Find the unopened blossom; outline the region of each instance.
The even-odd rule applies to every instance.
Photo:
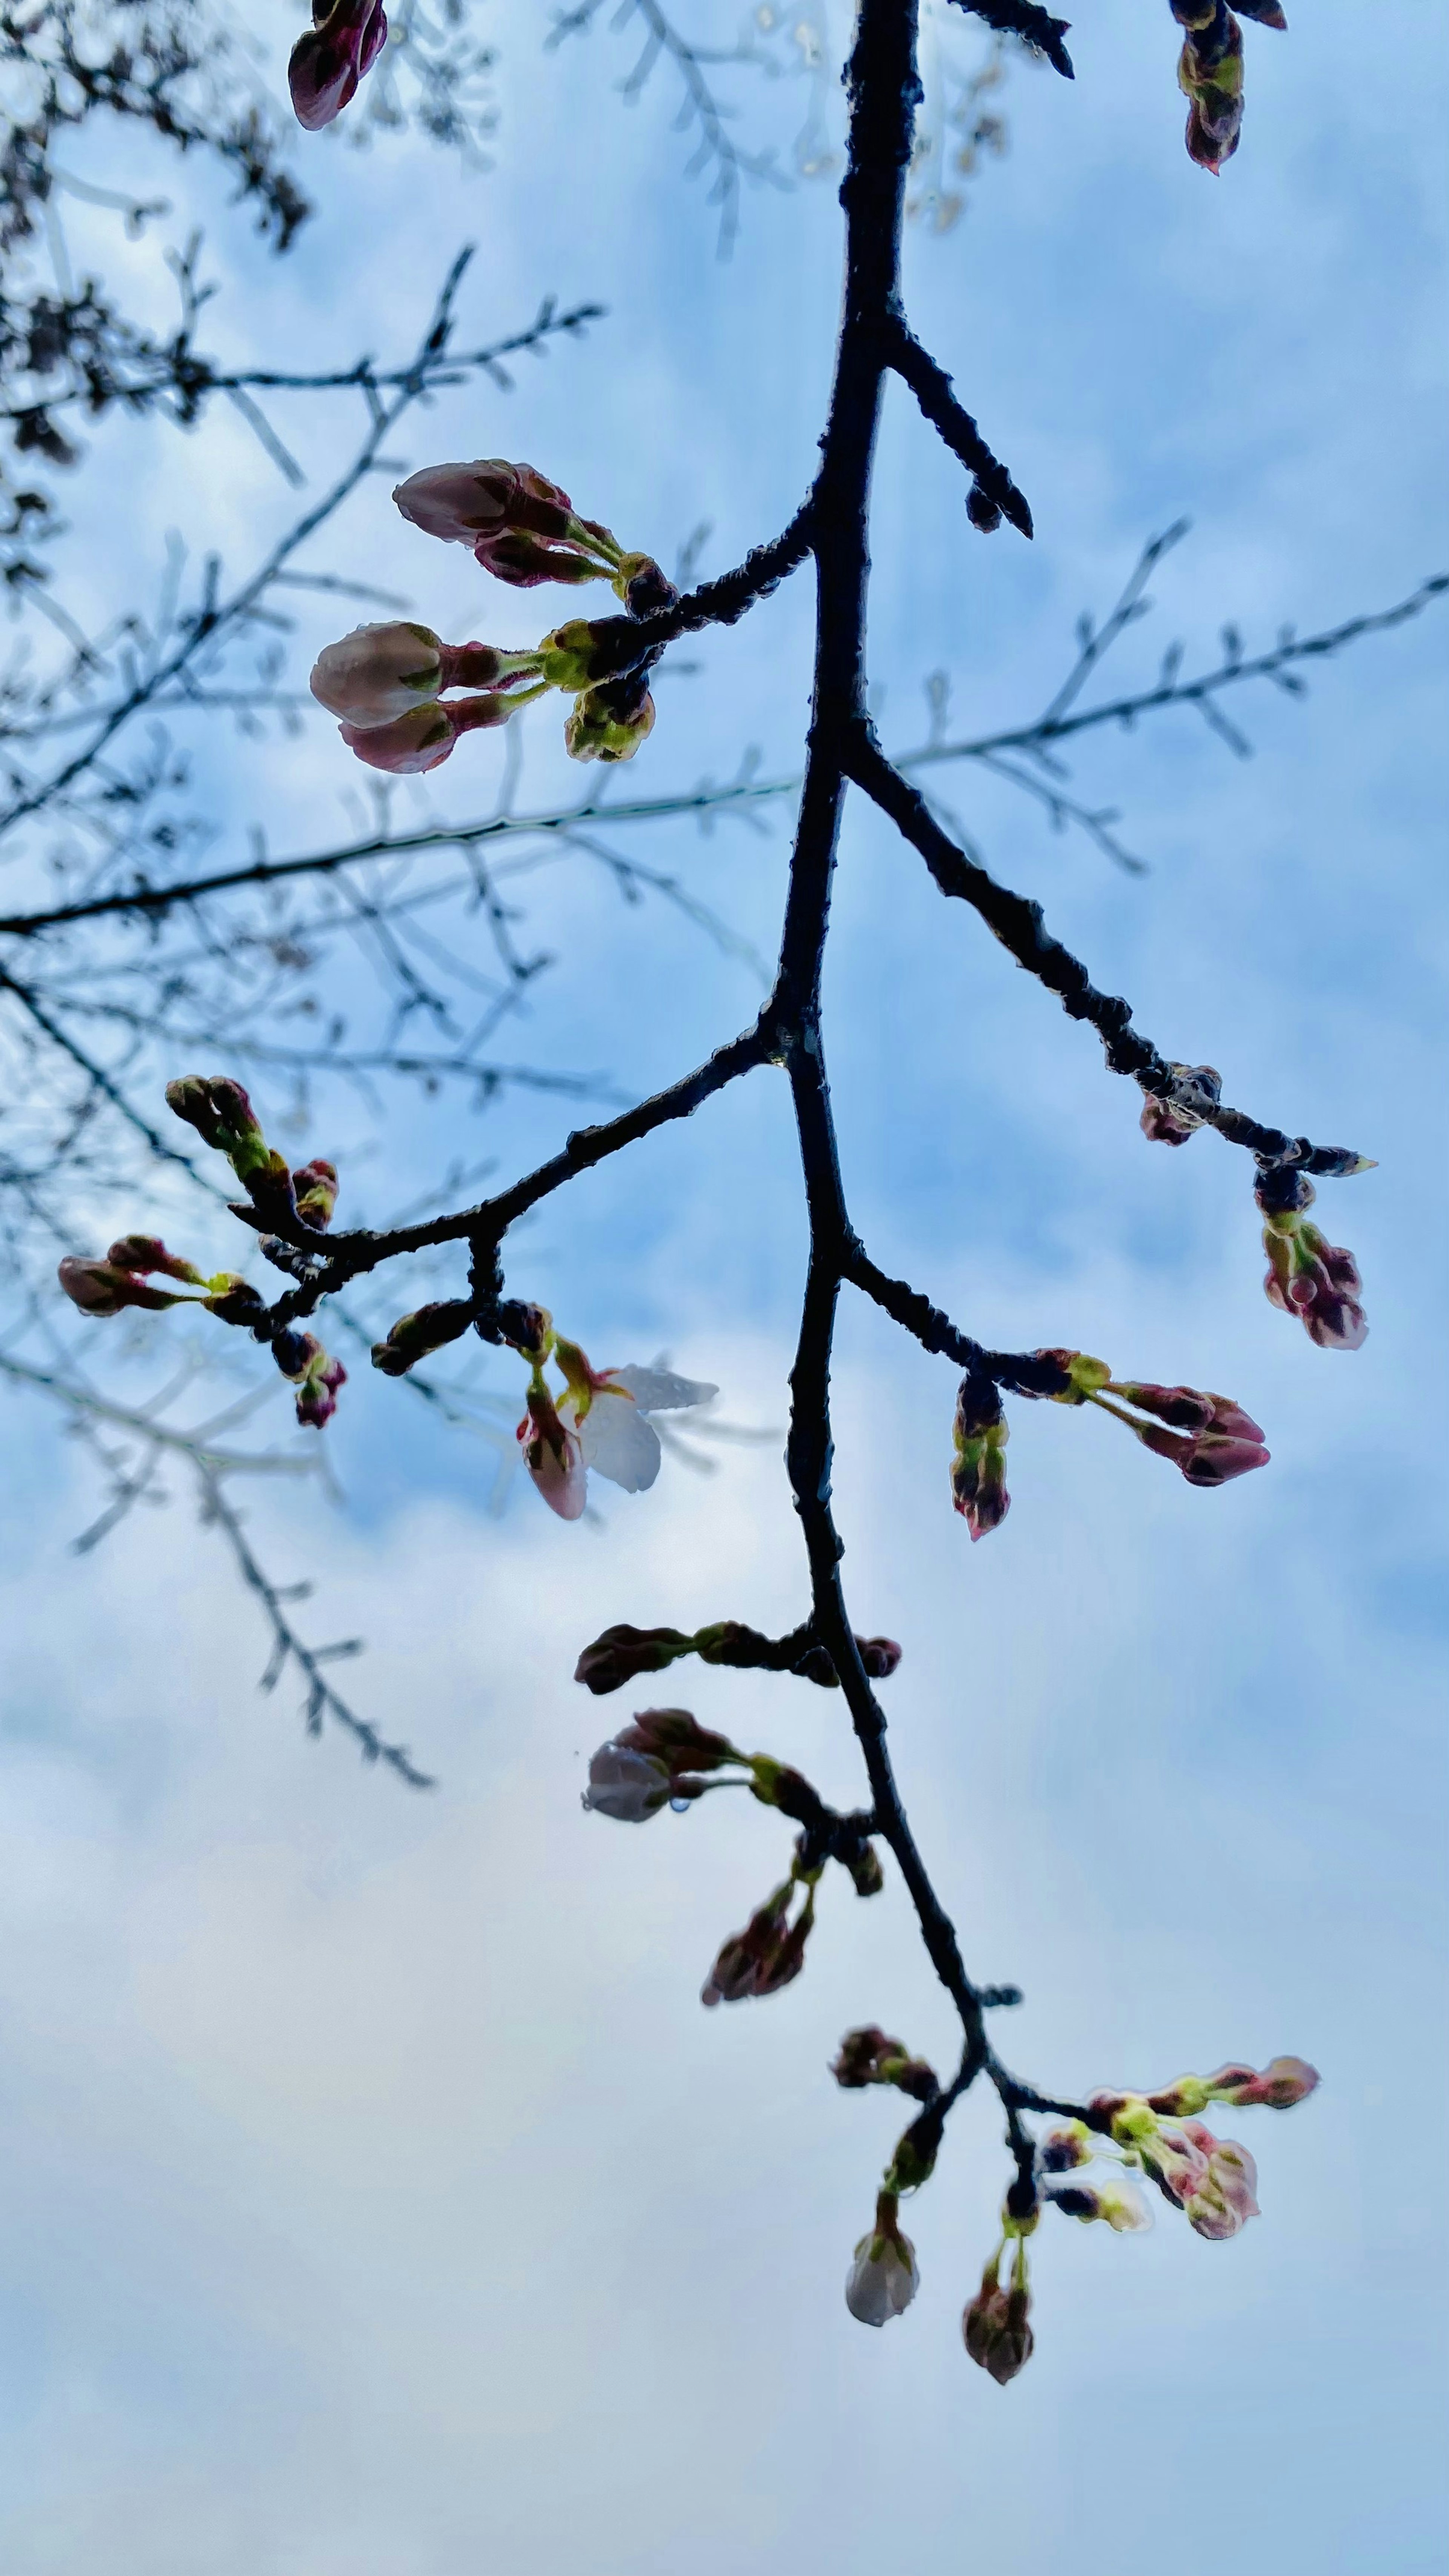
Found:
[[[151,1286],[139,1273],[115,1263],[69,1255],[58,1264],[58,1278],[63,1291],[80,1312],[98,1318],[109,1318],[129,1308],[162,1312],[186,1300],[175,1293]]]
[[[961,1381],[953,1424],[952,1494],[956,1510],[965,1517],[973,1543],[1001,1525],[1011,1502],[1005,1485],[1004,1452],[1009,1435],[998,1390],[989,1378],[970,1371]]]
[[[296,1386],[295,1406],[299,1424],[322,1429],[336,1410],[336,1396],[348,1373],[341,1362],[331,1357],[312,1334],[290,1330],[275,1335],[272,1345],[274,1358],[282,1374]]]
[[[434,700],[422,703],[386,723],[365,725],[344,722],[338,727],[344,742],[365,764],[398,776],[432,771],[450,756],[458,740],[469,731],[502,726],[526,700],[525,693],[492,692],[443,704]]]
[[[670,1664],[695,1650],[697,1639],[674,1628],[638,1629],[627,1623],[616,1623],[608,1628],[580,1652],[573,1677],[596,1695],[606,1695],[639,1676],[667,1669]]]
[[[335,1166],[320,1157],[297,1169],[291,1175],[297,1213],[303,1222],[320,1231],[329,1227],[335,1209],[338,1190],[338,1176]]]
[[[1004,2387],[1026,2366],[1034,2348],[1034,2336],[1029,2320],[1030,2301],[1024,2242],[1017,2240],[1014,2276],[1009,2290],[999,2282],[1000,2248],[985,2268],[980,2288],[963,2312],[962,2331],[968,2356]]]
[[[749,1759],[719,1732],[702,1727],[688,1710],[668,1708],[638,1712],[628,1727],[620,1731],[615,1740],[663,1761],[671,1773],[714,1771],[727,1764],[748,1765]]]
[[[420,703],[435,699],[444,685],[442,641],[431,628],[413,622],[393,621],[364,624],[324,648],[310,671],[310,692],[328,712],[362,730],[388,724]]]
[[[583,1464],[629,1492],[648,1490],[657,1478],[663,1453],[650,1414],[690,1410],[711,1402],[719,1390],[713,1384],[692,1381],[666,1371],[632,1366],[596,1372],[578,1345],[556,1337],[555,1356],[569,1383],[558,1409],[561,1421],[576,1439]]]
[[[574,583],[609,578],[622,599],[650,558],[626,555],[606,526],[578,516],[566,491],[531,467],[498,458],[425,468],[394,489],[393,499],[404,517],[441,541],[468,544],[481,567],[512,587],[531,587],[548,581]]]
[[[830,2071],[843,2089],[859,2089],[878,2084],[892,2085],[912,2097],[926,2102],[939,2091],[939,2081],[927,2061],[912,2056],[901,2041],[890,2036],[876,2026],[866,2026],[846,2032]]]
[[[418,1361],[462,1336],[474,1319],[474,1308],[470,1300],[447,1300],[430,1304],[401,1317],[391,1326],[385,1340],[371,1346],[372,1365],[386,1376],[404,1376]]]
[[[1109,1391],[1150,1418],[1132,1425],[1138,1438],[1156,1454],[1169,1458],[1190,1483],[1203,1487],[1218,1486],[1270,1462],[1261,1427],[1234,1401],[1212,1393],[1181,1387],[1168,1388],[1139,1382],[1114,1383]]]
[[[499,682],[509,685],[538,671],[537,656],[527,652],[506,652],[475,642],[448,647],[432,629],[417,623],[394,621],[362,625],[323,649],[310,675],[310,691],[324,708],[360,731],[385,726],[454,687],[486,691]]]
[[[1092,2160],[1097,2150],[1090,2131],[1081,2122],[1073,2121],[1045,2132],[1038,2145],[1035,2160],[1038,2173],[1045,2175],[1058,2175],[1073,2171]]]
[[[545,1382],[536,1371],[526,1398],[526,1414],[516,1429],[524,1465],[545,1502],[564,1521],[578,1520],[585,1508],[587,1475],[577,1434],[562,1421]]]
[[[1304,1174],[1269,1170],[1260,1176],[1254,1193],[1265,1216],[1263,1240],[1269,1261],[1264,1288],[1271,1304],[1288,1314],[1297,1316],[1316,1345],[1324,1349],[1356,1349],[1365,1341],[1368,1328],[1361,1300],[1363,1284],[1351,1253],[1331,1245],[1305,1214],[1317,1195]]]
[[[1088,2184],[1072,2182],[1047,2183],[1042,2194],[1064,2214],[1088,2223],[1103,2221],[1115,2232],[1145,2232],[1151,2228],[1152,2218],[1146,2201],[1133,2182],[1113,2176]]]
[[[1263,2106],[1278,2109],[1294,2108],[1317,2088],[1320,2080],[1317,2070],[1300,2057],[1279,2056],[1260,2072],[1248,2067],[1232,2065],[1219,2069],[1205,2080],[1209,2100],[1229,2103],[1235,2107]]]
[[[588,1789],[583,1793],[584,1808],[619,1821],[642,1822],[663,1809],[671,1795],[671,1777],[668,1765],[662,1759],[612,1741],[600,1746],[591,1758]]]
[[[1256,2194],[1257,2172],[1252,2154],[1235,2141],[1219,2139],[1198,2120],[1183,2122],[1183,2130],[1205,2161],[1199,2178],[1182,2201],[1192,2228],[1210,2241],[1222,2241],[1237,2235],[1248,2219],[1260,2214]]]
[[[300,124],[310,132],[326,127],[347,106],[378,55],[387,37],[387,20],[380,0],[313,0],[313,25],[296,40],[288,65],[288,83],[294,111]]]
[[[803,1966],[805,1946],[814,1921],[815,1879],[819,1872],[803,1873],[806,1889],[803,1909],[792,1925],[787,1917],[798,1875],[794,1872],[750,1919],[744,1930],[723,1943],[701,1992],[701,2000],[708,2008],[726,2002],[762,1997],[779,1991],[798,1976]]]
[[[904,2312],[916,2295],[920,2278],[913,2245],[897,2225],[897,2204],[891,2194],[883,2193],[878,2198],[875,2229],[858,2242],[845,2285],[845,2301],[852,2316],[862,2323],[879,2328]]]
[[[1179,85],[1189,100],[1186,140],[1189,158],[1215,175],[1238,148],[1243,112],[1242,31],[1230,12],[1220,11],[1217,0],[1203,15],[1200,0],[1174,0],[1175,13],[1181,21],[1185,9],[1192,8],[1195,16],[1187,24],[1202,27],[1201,37],[1189,32],[1184,41],[1178,69]]]
[[[417,471],[394,489],[392,497],[403,518],[440,541],[475,545],[480,538],[491,539],[508,529],[525,528],[544,536],[563,537],[573,522],[573,504],[566,491],[531,467],[497,458],[442,464]]]

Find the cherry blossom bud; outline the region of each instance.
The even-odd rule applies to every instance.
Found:
[[[967,496],[966,509],[970,524],[980,533],[993,533],[1001,527],[1003,514],[999,506],[978,482],[973,482]]]
[[[420,1360],[462,1336],[473,1319],[474,1308],[468,1300],[434,1302],[396,1320],[384,1340],[371,1346],[372,1365],[386,1376],[402,1377]]]
[[[95,1259],[66,1256],[58,1266],[58,1279],[65,1294],[82,1313],[99,1318],[109,1318],[129,1307],[149,1311],[163,1311],[187,1301],[173,1293],[149,1286],[143,1278],[129,1268]]]
[[[478,538],[473,550],[480,567],[511,587],[528,588],[551,582],[581,584],[603,577],[608,568],[588,553],[546,539],[526,530],[509,528],[496,535]]]
[[[1009,1434],[995,1382],[981,1374],[968,1372],[960,1384],[953,1427],[952,1493],[956,1510],[966,1518],[972,1542],[1000,1526],[1009,1508],[1010,1498],[1005,1486],[1004,1451]]]
[[[798,1976],[803,1966],[805,1945],[814,1922],[814,1873],[805,1873],[806,1895],[803,1909],[792,1926],[787,1919],[796,1876],[783,1883],[751,1918],[744,1931],[725,1940],[700,1995],[705,2007],[764,1996],[779,1991]]]
[[[671,1797],[671,1777],[667,1763],[636,1748],[609,1741],[591,1756],[588,1788],[583,1797],[584,1808],[619,1821],[640,1822],[659,1812]]]
[[[291,1176],[297,1213],[304,1223],[321,1232],[328,1227],[335,1209],[338,1190],[338,1176],[335,1168],[329,1161],[319,1158],[294,1170]]]
[[[350,102],[387,39],[387,19],[379,0],[313,0],[313,26],[297,39],[289,59],[288,80],[293,109],[300,124],[311,132],[330,124]]]
[[[1247,2067],[1227,2066],[1205,2079],[1209,2100],[1228,2102],[1235,2107],[1262,2106],[1285,2109],[1296,2106],[1316,2089],[1320,2080],[1317,2070],[1297,2056],[1279,2056],[1260,2073]]]
[[[1189,158],[1215,175],[1238,148],[1243,112],[1242,32],[1231,13],[1223,10],[1221,30],[1204,28],[1201,42],[1189,32],[1183,46],[1178,69],[1179,85],[1190,102],[1186,136]]]
[[[671,1774],[714,1771],[729,1763],[744,1765],[749,1761],[724,1736],[700,1726],[690,1712],[678,1708],[640,1711],[627,1728],[620,1731],[615,1741],[663,1762]]]
[[[296,1385],[296,1412],[299,1424],[322,1429],[335,1412],[337,1391],[346,1380],[347,1372],[341,1362],[331,1358],[313,1334],[288,1330],[276,1335],[272,1343],[273,1355],[282,1374]]]
[[[919,2274],[913,2245],[898,2227],[896,2203],[887,2191],[878,2197],[875,2230],[858,2242],[845,2287],[846,2304],[853,2318],[878,2328],[905,2312],[919,2288]]]
[[[1256,2195],[1256,2163],[1249,2152],[1232,2140],[1219,2140],[1197,2120],[1184,2122],[1183,2131],[1204,2159],[1204,2169],[1191,2188],[1182,2197],[1187,2216],[1195,2231],[1210,2241],[1223,2241],[1238,2234],[1249,2218],[1260,2214]]]
[[[413,622],[394,621],[365,624],[325,647],[312,669],[309,685],[312,694],[326,710],[360,730],[389,724],[421,703],[435,699],[444,686],[442,641],[431,628]]]
[[[160,1273],[193,1286],[206,1284],[201,1273],[192,1264],[171,1253],[160,1239],[134,1234],[118,1239],[108,1249],[106,1263],[133,1273]]]
[[[338,727],[344,742],[365,764],[392,774],[416,774],[432,770],[449,757],[458,739],[468,731],[504,725],[523,702],[520,697],[490,692],[444,705],[436,701],[420,704],[389,722],[362,727],[345,722]]]
[[[1218,1487],[1270,1462],[1270,1454],[1260,1440],[1228,1437],[1213,1431],[1187,1436],[1149,1422],[1131,1426],[1145,1447],[1175,1463],[1189,1483],[1204,1488]]]
[[[570,757],[581,762],[596,760],[611,764],[631,759],[653,730],[656,714],[654,702],[641,674],[627,674],[624,678],[589,690],[577,697],[564,729],[565,747]]]
[[[432,537],[469,546],[513,528],[525,527],[544,536],[562,537],[568,533],[574,514],[569,495],[531,467],[496,459],[438,465],[415,473],[394,489],[392,498],[403,517]]]
[[[573,1677],[596,1695],[606,1695],[641,1675],[666,1669],[672,1662],[694,1651],[696,1639],[670,1627],[642,1630],[621,1622],[606,1629],[580,1653]]]
[[[830,2071],[842,2089],[859,2089],[878,2084],[890,2085],[923,2102],[931,2100],[940,2089],[935,2072],[925,2060],[911,2056],[903,2043],[872,2025],[846,2032]]]
[[[1044,2196],[1064,2214],[1088,2223],[1104,2220],[1115,2232],[1145,2232],[1152,2227],[1151,2213],[1140,2191],[1129,2181],[1113,2178],[1090,2185],[1067,2183],[1047,2186]]]
[[[226,1154],[239,1178],[246,1179],[251,1171],[265,1169],[272,1159],[247,1091],[230,1077],[184,1077],[167,1084],[165,1097],[174,1114],[194,1127],[207,1145]]]
[[[575,1521],[582,1515],[586,1500],[586,1472],[578,1436],[563,1424],[544,1381],[536,1374],[526,1397],[527,1412],[516,1429],[525,1467],[545,1502],[563,1521]]]
[[[962,2315],[963,2336],[969,2357],[989,2373],[998,2385],[1005,2386],[1027,2365],[1035,2345],[1029,2318],[1029,2292],[1026,2278],[1024,2245],[1018,2247],[1018,2267],[1010,2291],[1000,2285],[998,2275],[1000,2252],[987,2264],[979,2290]]]
[[[1314,1343],[1322,1349],[1356,1349],[1362,1345],[1368,1330],[1361,1299],[1362,1282],[1351,1253],[1331,1245],[1305,1214],[1316,1194],[1303,1174],[1270,1170],[1261,1175],[1254,1194],[1266,1217],[1263,1240],[1270,1261],[1264,1287],[1271,1305],[1301,1320]]]

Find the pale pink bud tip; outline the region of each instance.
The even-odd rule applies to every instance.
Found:
[[[852,2316],[862,2323],[879,2328],[904,2312],[916,2295],[920,2278],[913,2245],[903,2234],[879,2234],[863,2238],[857,2246],[845,2286],[845,2301]]]
[[[450,711],[434,701],[418,705],[393,720],[361,726],[344,721],[339,728],[343,741],[367,765],[395,774],[413,774],[432,770],[450,756],[458,735]]]
[[[310,692],[325,709],[357,730],[375,729],[408,714],[421,702],[435,699],[442,684],[443,648],[435,632],[422,625],[397,621],[362,626],[322,650],[310,674]]]

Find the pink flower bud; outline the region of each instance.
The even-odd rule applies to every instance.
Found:
[[[110,1246],[106,1258],[108,1264],[127,1271],[145,1274],[158,1272],[194,1286],[203,1285],[203,1275],[192,1264],[171,1253],[160,1239],[133,1234],[119,1239]]]
[[[323,1428],[335,1412],[337,1391],[346,1381],[347,1372],[341,1362],[331,1358],[313,1334],[288,1330],[275,1336],[272,1345],[273,1355],[282,1374],[296,1385],[295,1407],[298,1423],[308,1427]]]
[[[895,2200],[885,2192],[878,2198],[875,2230],[858,2242],[845,2287],[846,2304],[852,2316],[861,2322],[878,2328],[902,2314],[917,2294],[920,2277],[913,2246],[897,2225]]]
[[[320,1231],[327,1228],[334,1213],[338,1189],[338,1177],[335,1167],[328,1161],[319,1158],[293,1171],[291,1175],[297,1213],[304,1223]]]
[[[1279,2056],[1260,2073],[1247,2066],[1225,2066],[1204,2080],[1210,2099],[1224,2101],[1236,2107],[1263,2106],[1286,2110],[1307,2098],[1317,2087],[1320,2080],[1317,2070],[1299,2057]]]
[[[636,1677],[666,1669],[672,1662],[694,1650],[696,1639],[670,1627],[642,1630],[621,1622],[606,1629],[580,1653],[573,1677],[597,1696],[612,1692]]]
[[[330,124],[350,101],[386,41],[387,20],[380,0],[332,0],[313,0],[313,25],[295,42],[289,62],[288,79],[293,108],[300,124],[311,132]]]
[[[442,641],[431,629],[416,623],[395,621],[362,625],[324,649],[312,669],[309,685],[314,698],[331,713],[360,730],[389,724],[422,702],[433,700],[444,685]]]
[[[663,1762],[670,1774],[713,1771],[729,1763],[745,1764],[747,1760],[724,1736],[700,1726],[690,1712],[680,1709],[661,1709],[639,1712],[628,1727],[619,1731],[615,1741]]]
[[[980,2289],[963,2312],[962,2327],[967,2354],[1001,2386],[1007,2385],[1027,2364],[1035,2345],[1029,2318],[1029,2294],[1023,2264],[1009,2292],[1000,2285],[998,2277],[999,2254],[986,2267]]]
[[[670,1771],[663,1761],[636,1748],[609,1741],[597,1750],[590,1760],[589,1787],[583,1797],[584,1808],[619,1821],[643,1822],[666,1806],[671,1793]]]
[[[1178,73],[1179,85],[1190,101],[1187,129],[1187,153],[1197,164],[1216,174],[1238,148],[1243,112],[1242,31],[1230,13],[1226,13],[1224,41],[1196,43],[1191,32],[1183,44]]]
[[[1002,1524],[1011,1503],[1005,1484],[1004,1451],[1009,1435],[998,1392],[992,1380],[969,1372],[960,1383],[953,1427],[952,1493],[955,1509],[966,1518],[973,1543]]]
[[[467,731],[502,726],[517,710],[519,699],[500,692],[459,700],[447,706],[435,701],[422,704],[386,723],[362,727],[344,722],[338,728],[346,745],[366,764],[393,774],[414,774],[434,769],[450,756],[457,740]]]
[[[1257,2178],[1255,2162],[1250,2153],[1234,2141],[1217,2139],[1202,2123],[1192,2119],[1182,2124],[1185,2133],[1204,2160],[1203,2170],[1190,2189],[1181,2196],[1191,2226],[1209,2241],[1224,2241],[1240,2232],[1248,2219],[1261,2213],[1255,2195]]]
[[[176,1295],[150,1286],[131,1269],[99,1260],[68,1256],[58,1265],[58,1277],[64,1293],[82,1313],[100,1318],[114,1316],[129,1307],[150,1311],[163,1311],[185,1301]]]
[[[1299,1207],[1269,1211],[1263,1239],[1270,1260],[1264,1288],[1271,1304],[1302,1321],[1312,1341],[1320,1348],[1353,1350],[1363,1345],[1368,1329],[1361,1301],[1362,1283],[1352,1254],[1330,1245]],[[1312,1202],[1313,1192],[1308,1187],[1304,1204]]]
[[[415,473],[394,489],[393,500],[405,519],[439,540],[472,546],[510,529],[524,528],[546,537],[564,537],[573,525],[573,507],[567,492],[531,467],[496,459],[438,465]]]
[[[764,1996],[779,1991],[802,1972],[805,1946],[814,1921],[814,1886],[807,1885],[804,1908],[792,1926],[787,1919],[795,1882],[793,1877],[780,1886],[750,1920],[742,1933],[730,1937],[722,1946],[702,1990],[701,2001],[707,2006]]]

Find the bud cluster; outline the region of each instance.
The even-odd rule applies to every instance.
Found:
[[[578,516],[568,493],[530,466],[487,459],[425,468],[395,488],[393,499],[407,521],[440,541],[467,545],[481,568],[512,588],[607,579],[626,613],[594,622],[577,618],[548,633],[531,651],[505,651],[475,642],[450,647],[429,627],[401,620],[367,625],[325,648],[311,673],[312,694],[339,719],[343,739],[360,760],[395,775],[425,772],[443,763],[464,733],[503,725],[521,707],[556,687],[574,698],[565,726],[565,746],[573,759],[613,762],[631,758],[656,720],[646,675],[663,647],[640,640],[638,621],[674,604],[678,593],[651,556],[624,550],[606,526]],[[464,689],[479,693],[443,702],[447,692]]]
[[[1049,2130],[1037,2149],[1039,2194],[1071,2217],[1103,2219],[1117,2231],[1136,2231],[1150,2222],[1136,2190],[1115,2179],[1084,2184],[1071,2178],[1094,2160],[1113,2155],[1144,2172],[1172,2206],[1182,2209],[1195,2231],[1211,2242],[1235,2236],[1258,2211],[1255,2160],[1235,2141],[1218,2138],[1198,2116],[1213,2106],[1291,2108],[1311,2094],[1319,2081],[1315,2070],[1300,2059],[1281,2056],[1260,2072],[1245,2064],[1230,2064],[1205,2077],[1187,2076],[1151,2094],[1098,2092],[1087,2102],[1087,2118]]]
[[[1030,2296],[1025,2232],[1005,2220],[1002,2239],[983,2271],[980,2287],[963,2312],[962,2329],[967,2355],[1000,2386],[1008,2385],[1025,2367],[1034,2350],[1034,2334],[1029,2320]],[[1014,2248],[1009,2285],[1002,2285],[999,2268],[1009,2240]]]
[[[969,1372],[961,1381],[953,1424],[952,1492],[955,1509],[966,1518],[973,1543],[1000,1525],[1009,1509],[1010,1498],[1005,1485],[1004,1452],[1009,1434],[996,1384],[982,1372]]]
[[[1306,1215],[1317,1194],[1303,1171],[1271,1167],[1261,1173],[1254,1194],[1265,1218],[1263,1240],[1269,1263],[1264,1289],[1271,1304],[1302,1322],[1312,1341],[1321,1349],[1351,1350],[1361,1346],[1369,1330],[1361,1301],[1362,1282],[1352,1254],[1331,1245]],[[1349,1170],[1366,1169],[1364,1158],[1353,1157]]]
[[[206,1275],[155,1237],[133,1234],[116,1240],[102,1260],[68,1256],[58,1265],[61,1288],[83,1314],[107,1319],[129,1308],[155,1312],[186,1304],[202,1306],[224,1323],[249,1330],[270,1345],[281,1373],[295,1385],[298,1422],[320,1428],[331,1418],[346,1371],[312,1335],[272,1323],[261,1293],[235,1272]],[[293,1171],[268,1144],[246,1090],[228,1077],[185,1077],[168,1085],[166,1097],[174,1113],[196,1129],[208,1145],[225,1154],[248,1194],[248,1204],[232,1210],[259,1229],[282,1220],[291,1228],[324,1233],[335,1207],[338,1182],[333,1164],[319,1158]],[[296,1247],[282,1242],[277,1248],[287,1268],[296,1260]],[[158,1276],[182,1283],[182,1289],[164,1289],[151,1283]]]
[[[1170,0],[1173,16],[1186,31],[1178,67],[1179,86],[1190,101],[1185,143],[1190,157],[1198,165],[1216,174],[1238,148],[1243,112],[1243,46],[1241,26],[1223,0]],[[1287,21],[1277,0],[1235,0],[1242,16],[1279,31],[1286,29]]]
[[[1038,1355],[1059,1362],[1065,1381],[1053,1400],[1074,1405],[1092,1403],[1126,1425],[1148,1450],[1174,1463],[1191,1485],[1215,1488],[1270,1461],[1260,1426],[1233,1400],[1208,1391],[1137,1381],[1114,1381],[1108,1364],[1082,1353],[1063,1350]]]
[[[932,2100],[941,2088],[933,2068],[923,2059],[911,2056],[901,2041],[889,2036],[877,2026],[864,2026],[845,2033],[830,2071],[842,2089],[861,2089],[874,2085],[889,2085],[924,2103]]]

